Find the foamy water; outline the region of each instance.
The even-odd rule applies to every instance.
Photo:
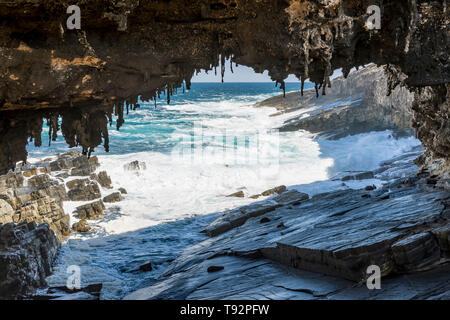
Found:
[[[122,202],[107,206],[108,210],[104,218],[92,224],[97,231],[90,235],[74,235],[62,248],[54,274],[48,278],[49,285],[64,285],[67,278],[66,270],[69,265],[78,265],[82,268],[82,284],[103,283],[102,299],[120,298],[131,291],[155,281],[169,263],[185,248],[205,238],[199,231],[214,219],[217,213],[256,201],[249,198],[231,198],[225,196],[241,190],[248,196],[279,185],[291,186],[311,195],[347,187],[359,188],[363,186],[361,182],[348,182],[346,186],[328,179],[341,171],[372,170],[382,161],[401,155],[421,143],[413,137],[394,139],[389,131],[356,135],[335,141],[313,140],[309,133],[303,131],[280,133],[273,129],[293,115],[269,116],[277,111],[271,108],[254,108],[252,104],[277,93],[241,88],[254,94],[201,94],[185,98],[169,106],[163,105],[154,110],[153,104],[143,104],[141,109],[132,114],[121,131],[111,131],[111,154],[100,154],[101,170],[106,170],[111,177],[115,188],[124,187],[129,191]],[[137,174],[124,170],[123,164],[135,160],[144,161],[148,169]],[[148,260],[152,261],[154,268],[152,272],[140,274],[129,272]],[[66,202],[66,212],[71,212],[79,203]],[[32,150],[32,156],[38,156],[46,150]],[[54,148],[63,149],[63,142],[57,142]],[[380,186],[381,181],[369,181]],[[103,196],[110,191],[103,190]]]

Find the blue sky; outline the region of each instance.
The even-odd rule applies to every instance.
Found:
[[[231,73],[230,68],[229,61],[227,61],[225,71],[224,82],[273,82],[268,75],[267,70],[262,74],[255,73],[253,69],[245,66],[241,66],[237,67],[233,64],[233,73]],[[204,71],[193,77],[191,81],[194,82],[221,82],[220,67],[217,67],[217,77],[215,74],[214,70],[208,72],[208,74]],[[286,82],[300,82],[293,74],[286,79]],[[342,73],[340,70],[336,70],[332,78],[342,75]]]

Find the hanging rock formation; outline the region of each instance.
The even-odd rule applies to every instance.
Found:
[[[54,0],[39,1],[22,0],[0,2],[0,110],[43,109],[69,107],[116,106],[114,113],[123,116],[123,106],[135,108],[138,96],[145,100],[157,100],[161,93],[166,92],[168,100],[184,83],[188,89],[192,75],[202,69],[210,70],[219,67],[223,76],[225,59],[230,58],[234,63],[250,66],[258,73],[267,70],[274,81],[284,90],[284,78],[293,73],[304,82],[308,78],[316,84],[317,94],[325,94],[333,70],[342,68],[345,76],[354,67],[373,62],[379,65],[387,65],[388,83],[390,91],[400,83],[416,93],[416,101],[413,108],[414,126],[432,158],[448,158],[448,83],[450,78],[449,55],[449,12],[447,1],[381,0],[258,0],[253,1],[235,0],[154,1],[114,0],[72,1],[80,6],[82,17],[82,30],[66,30],[67,9],[63,2]],[[103,139],[107,148],[106,117],[96,114],[94,124],[89,116],[63,124],[63,131],[70,146],[82,145],[84,153],[89,154]],[[2,173],[13,162],[24,158],[24,140],[18,141],[10,133],[20,124],[9,122],[9,116],[1,116],[0,125],[2,143],[11,149],[5,159],[0,159]],[[381,30],[368,30],[366,23],[370,15],[367,10],[370,5],[378,5],[381,9]],[[35,144],[41,144],[36,134],[42,124],[38,121],[28,124],[22,134],[35,137]],[[79,126],[93,129],[81,134]]]

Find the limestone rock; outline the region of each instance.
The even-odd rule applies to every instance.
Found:
[[[96,199],[101,198],[101,192],[97,182],[86,179],[79,179],[68,182],[67,185],[69,189],[68,196],[70,200],[75,201],[88,201]]]
[[[124,170],[129,171],[140,171],[145,170],[147,169],[146,164],[145,162],[141,162],[136,160],[137,161],[134,161],[124,165]]]
[[[83,219],[78,222],[73,224],[72,227],[72,228],[75,232],[86,233],[90,232],[91,228],[87,222],[87,220],[85,219]]]
[[[115,192],[103,198],[103,201],[107,203],[111,203],[118,202],[122,201],[122,196],[120,192]]]
[[[71,170],[70,175],[75,176],[89,176],[100,166],[97,157],[86,158],[85,156],[83,156],[73,159],[73,165],[76,167]]]
[[[60,241],[63,241],[65,237],[70,234],[70,224],[69,226],[70,216],[65,214],[63,210],[53,198],[45,197],[33,201],[17,210],[12,220],[16,223],[20,223],[25,221],[30,222],[35,222],[40,225],[44,223],[48,224]]]
[[[10,173],[3,176],[0,176],[0,189],[5,188],[16,188],[21,187],[23,186],[24,178],[22,173]]]
[[[102,171],[97,174],[91,174],[90,178],[93,180],[97,181],[102,187],[110,189],[111,187],[112,182],[106,171]]]
[[[105,208],[104,204],[102,200],[99,200],[88,204],[77,207],[77,212],[76,216],[80,219],[95,220],[100,218],[103,216],[103,212]]]
[[[270,196],[276,194],[280,194],[286,191],[287,190],[286,186],[282,185],[265,191],[260,194],[263,196]]]
[[[245,197],[245,195],[243,191],[240,191],[236,192],[232,194],[225,196],[228,197],[237,197],[241,198]]]

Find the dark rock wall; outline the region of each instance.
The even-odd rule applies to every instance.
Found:
[[[25,223],[17,225],[10,223],[4,225],[0,224],[0,299],[17,299],[31,293],[37,287],[45,285],[45,277],[51,274],[53,263],[57,254],[60,244],[58,240],[47,224],[42,224],[37,226],[35,222]]]

